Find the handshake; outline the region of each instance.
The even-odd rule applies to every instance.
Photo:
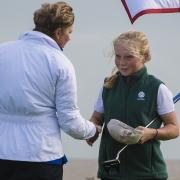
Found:
[[[100,125],[96,125],[95,123],[96,128],[96,132],[94,136],[86,140],[87,144],[91,146],[92,146],[95,141],[96,141],[99,136],[100,132],[101,134],[102,128]]]

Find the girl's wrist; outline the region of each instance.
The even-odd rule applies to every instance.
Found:
[[[155,131],[154,135],[152,139],[157,139],[158,134],[158,132],[159,134],[158,129],[154,129]]]

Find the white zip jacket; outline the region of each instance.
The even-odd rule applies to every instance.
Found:
[[[94,125],[90,122],[82,117],[77,106],[77,93],[75,72],[73,66],[67,57],[63,53],[55,41],[43,33],[32,31],[23,34],[17,41],[0,44],[0,159],[41,162],[48,161],[60,158],[64,155],[60,133],[60,129],[71,136],[77,139],[87,139],[93,136],[96,130]]]

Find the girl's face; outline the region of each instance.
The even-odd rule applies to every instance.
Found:
[[[144,62],[143,58],[138,57],[136,56],[129,50],[124,46],[120,44],[114,46],[115,54],[115,63],[120,73],[124,76],[129,76],[133,74],[139,70],[144,66]]]

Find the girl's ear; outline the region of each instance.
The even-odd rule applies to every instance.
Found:
[[[145,53],[144,56],[144,61],[145,63],[148,59],[148,53]]]

